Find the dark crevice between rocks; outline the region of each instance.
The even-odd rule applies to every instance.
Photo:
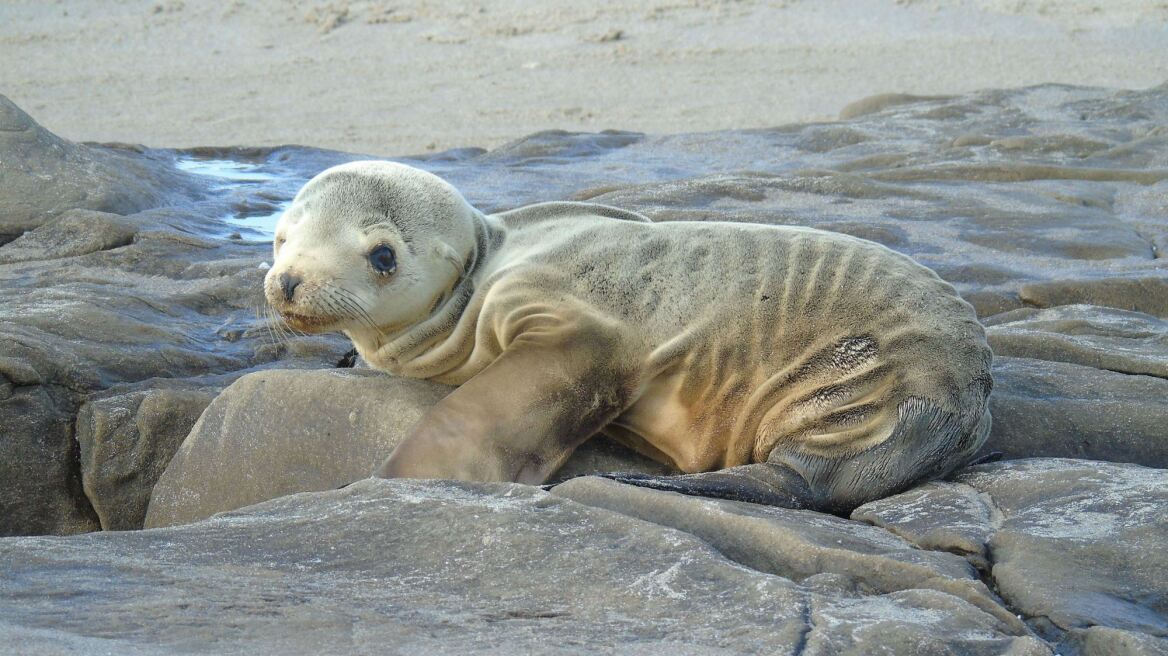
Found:
[[[77,438],[78,431],[77,426],[78,415],[84,400],[79,400],[77,407],[72,411],[68,434],[70,450],[70,458],[67,485],[72,497],[76,503],[78,511],[85,515],[95,526],[101,527],[100,519],[92,500],[85,491],[82,474],[82,459],[80,443]]]
[[[1137,236],[1148,244],[1151,254],[1151,259],[1155,260],[1158,259],[1162,259],[1162,255],[1154,240],[1138,230],[1132,230]]]
[[[804,605],[802,611],[802,618],[803,626],[792,654],[795,656],[802,656],[805,652],[811,634],[815,628],[813,616],[813,602],[811,593],[807,592],[804,596]]]
[[[1013,615],[1019,618],[1038,635],[1044,639],[1049,639],[1032,626],[1028,617],[1015,607],[1010,602],[1002,593],[993,574],[994,559],[990,543],[1004,521],[1005,516],[991,496],[963,483],[952,481],[952,475],[947,480],[955,484],[968,487],[976,492],[978,497],[989,512],[988,525],[991,530],[984,543],[984,553],[971,552],[956,546],[948,547],[922,545],[916,542],[912,534],[904,531],[895,525],[881,525],[868,519],[848,519],[886,531],[902,539],[914,548],[919,550],[953,554],[966,560],[975,572],[978,578],[993,595],[993,600]]]
[[[993,572],[996,559],[991,544],[994,536],[1004,523],[1005,515],[989,493],[979,491],[978,496],[990,512],[990,526],[993,531],[985,538],[985,568],[974,565],[979,577],[1008,611],[1020,618],[1038,637],[1052,644],[1062,640],[1066,632],[1055,625],[1044,616],[1031,616],[1026,614],[1012,603],[1010,599],[1003,594]],[[1051,627],[1055,628],[1058,633],[1050,631]]]
[[[1057,647],[1069,636],[1067,631],[1055,623],[1048,617],[1044,615],[1026,616],[1020,614],[1026,623],[1035,633],[1039,637],[1049,643],[1053,649]],[[1056,653],[1062,654],[1067,653],[1056,649]]]
[[[994,595],[996,601],[1012,612],[1014,611],[1002,596],[992,576],[993,561],[989,554],[988,545],[984,556],[955,546],[948,547],[920,545],[913,541],[913,536],[900,530],[897,526],[887,525],[882,526],[866,519],[853,519],[855,521],[884,530],[904,540],[917,550],[951,554],[962,558],[972,567],[978,578]]]
[[[356,365],[358,357],[358,351],[354,348],[346,352],[336,364],[336,368],[354,368]]]
[[[513,609],[499,613],[483,616],[484,621],[490,623],[513,620],[529,620],[554,619],[570,617],[570,613],[563,610],[544,610],[522,609]]]

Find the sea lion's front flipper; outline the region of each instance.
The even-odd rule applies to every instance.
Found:
[[[548,344],[538,340],[518,340],[488,366],[439,402],[423,417],[410,435],[400,444],[376,473],[377,477],[440,478],[490,482],[508,481],[540,484],[559,468],[577,446],[602,428],[628,406],[631,386],[611,365],[611,345],[589,332],[577,331],[569,339]]]
[[[813,508],[817,506],[807,482],[790,468],[780,464],[770,463],[758,463],[729,468],[719,471],[671,476],[657,476],[635,473],[604,473],[597,476],[636,486],[675,492],[688,495],[733,500],[796,509]]]

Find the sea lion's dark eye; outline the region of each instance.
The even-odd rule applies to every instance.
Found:
[[[379,245],[370,252],[368,257],[371,265],[377,272],[385,275],[392,274],[396,269],[396,260],[394,252],[392,248],[386,245]]]

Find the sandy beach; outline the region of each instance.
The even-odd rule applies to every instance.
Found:
[[[660,133],[758,127],[833,119],[848,102],[876,93],[945,94],[1048,82],[1145,89],[1168,79],[1168,2],[1129,0],[924,0],[800,1],[652,0],[645,2],[474,2],[404,0],[381,2],[151,0],[130,2],[9,0],[0,4],[0,92],[68,139],[161,146],[302,144],[382,155],[417,153],[462,146],[492,147],[534,131],[623,129]]]

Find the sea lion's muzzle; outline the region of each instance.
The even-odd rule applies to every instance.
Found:
[[[287,272],[279,274],[278,281],[285,301],[292,303],[296,288],[304,281],[300,276]]]

